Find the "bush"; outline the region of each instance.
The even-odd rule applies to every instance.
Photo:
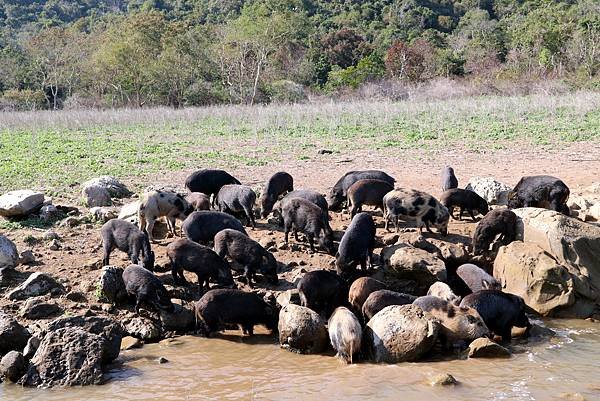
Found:
[[[305,101],[307,97],[303,86],[295,82],[288,80],[281,80],[271,83],[267,91],[270,101],[278,103],[297,103]]]
[[[384,76],[385,72],[385,68],[382,58],[375,54],[372,54],[360,60],[356,66],[351,66],[342,70],[339,66],[333,66],[328,76],[328,80],[326,86],[326,90],[330,92],[342,88],[347,87],[355,89],[364,83],[378,79]]]
[[[0,109],[7,110],[37,110],[47,108],[48,104],[44,91],[35,91],[27,89],[21,90],[12,89],[5,91],[1,99]]]

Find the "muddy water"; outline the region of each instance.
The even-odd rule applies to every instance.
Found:
[[[145,400],[149,399],[172,400],[350,400],[368,399],[402,401],[419,400],[596,400],[600,399],[600,325],[583,321],[553,320],[544,323],[557,331],[558,337],[542,342],[512,343],[513,357],[508,360],[467,360],[433,361],[392,365],[357,364],[349,366],[343,365],[330,356],[314,356],[298,355],[279,349],[273,338],[265,335],[243,338],[232,332],[215,339],[206,339],[188,336],[177,338],[169,344],[147,345],[141,349],[123,352],[119,358],[120,363],[112,368],[108,374],[108,383],[102,386],[50,390],[24,389],[16,385],[0,384],[0,400]],[[428,383],[431,377],[444,372],[452,373],[462,384],[453,388],[434,387]],[[165,364],[158,364],[157,359],[162,356],[170,360]]]

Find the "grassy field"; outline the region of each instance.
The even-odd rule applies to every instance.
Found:
[[[476,151],[527,145],[552,147],[564,142],[600,140],[600,93],[579,92],[558,96],[485,97],[432,101],[326,103],[301,105],[229,106],[175,110],[164,108],[127,110],[0,113],[0,192],[26,187],[44,189],[51,194],[70,189],[86,179],[103,174],[114,175],[121,178],[144,177],[150,174],[211,166],[253,166],[275,163],[282,158],[304,160],[314,156],[317,149],[329,149],[342,154],[357,149],[441,149],[451,144]]]

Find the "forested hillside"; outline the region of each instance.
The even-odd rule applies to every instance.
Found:
[[[0,109],[58,108],[76,105],[103,107],[165,105],[175,106],[226,103],[302,102],[307,92],[331,94],[354,90],[368,83],[413,84],[444,76],[488,82],[559,79],[574,87],[600,87],[600,1],[595,0],[269,0],[0,0]]]

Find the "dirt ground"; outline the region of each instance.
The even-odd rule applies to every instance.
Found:
[[[450,148],[444,151],[407,151],[400,154],[390,154],[384,150],[366,150],[350,154],[318,154],[306,161],[293,160],[275,165],[229,169],[241,182],[258,188],[262,186],[273,172],[284,170],[293,175],[296,189],[314,189],[326,193],[342,174],[350,170],[365,169],[382,169],[396,178],[398,186],[420,189],[439,197],[439,173],[445,164],[453,166],[459,180],[459,186],[464,187],[471,176],[491,176],[512,186],[524,175],[548,174],[557,176],[567,183],[573,193],[600,180],[600,144],[575,143],[560,149],[542,149],[525,146],[510,150],[503,149],[486,152],[474,152],[458,147]],[[87,300],[72,301],[63,296],[57,300],[66,314],[89,313],[90,308],[95,314],[119,314],[128,312],[115,310],[98,304],[95,292],[101,266],[100,225],[81,225],[73,228],[63,227],[53,228],[61,237],[62,249],[51,251],[44,240],[29,244],[24,241],[27,236],[41,238],[45,230],[25,229],[3,233],[16,243],[19,250],[32,249],[36,257],[36,264],[29,266],[19,265],[8,286],[0,289],[0,308],[17,313],[21,304],[7,300],[3,295],[33,272],[46,272],[60,280],[68,291],[81,292]],[[273,252],[281,267],[280,282],[276,288],[260,281],[257,288],[268,290],[281,290],[293,287],[295,280],[306,271],[333,267],[334,257],[321,252],[311,254],[306,243],[297,244],[290,235],[290,248]],[[279,227],[260,218],[255,230],[248,230],[251,237],[263,243],[270,241],[277,246],[283,242],[283,233]],[[173,185],[183,188],[185,177],[192,171],[180,171],[161,175],[147,185]],[[351,219],[348,214],[330,213],[337,242]],[[475,223],[452,221],[449,229],[451,233],[471,236]],[[174,239],[161,238],[160,242],[154,246],[157,265],[164,266],[166,262],[166,245]],[[126,267],[129,263],[125,255],[117,250],[112,253],[111,264]],[[374,212],[378,226],[377,236],[381,238],[386,234],[383,228],[381,212]],[[55,199],[55,204],[69,204],[72,194],[64,199]],[[170,273],[162,272],[165,282],[170,284]],[[188,281],[196,282],[195,276],[188,276]],[[133,184],[125,178],[119,177],[126,184]],[[197,166],[201,168],[223,166]],[[239,288],[246,288],[239,281]],[[88,211],[82,208],[84,215]]]

